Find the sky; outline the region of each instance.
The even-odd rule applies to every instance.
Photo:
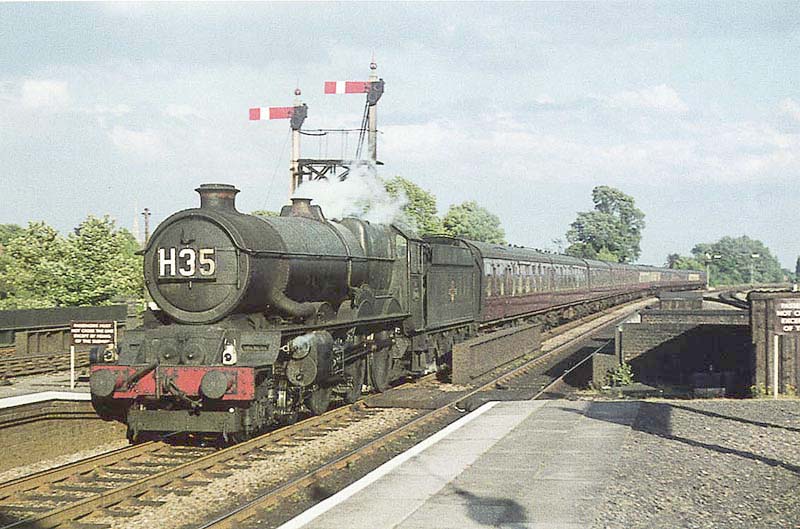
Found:
[[[631,195],[646,215],[640,262],[661,265],[669,253],[688,254],[695,244],[743,234],[763,241],[792,270],[800,250],[800,2],[725,2],[475,3],[0,3],[0,126],[1,224],[43,220],[66,233],[88,215],[112,215],[122,227],[132,228],[137,211],[149,207],[153,223],[199,202],[193,188],[208,182],[230,183],[239,187],[239,210],[278,209],[287,201],[290,148],[288,121],[248,121],[248,107],[292,105],[296,86],[310,109],[305,129],[359,126],[363,96],[322,94],[324,80],[366,80],[373,55],[387,87],[378,109],[380,176],[402,175],[436,195],[440,214],[450,206],[472,199],[500,216],[509,243],[554,250],[578,212],[592,209],[591,188],[612,185]],[[342,156],[341,142],[304,139],[303,156]]]

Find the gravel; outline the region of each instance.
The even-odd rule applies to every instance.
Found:
[[[39,461],[34,464],[25,465],[13,468],[0,473],[0,484],[5,482],[70,463],[82,460],[128,446],[129,444],[126,439],[122,439],[84,450],[62,456]]]
[[[593,528],[622,529],[674,527],[689,528],[800,528],[800,400],[742,400],[668,401],[654,400],[644,402],[634,427],[623,445],[620,458],[612,470],[599,502],[600,510],[594,513]]]
[[[247,464],[248,468],[236,470],[230,477],[214,480],[206,486],[194,486],[188,496],[168,492],[157,497],[165,504],[158,507],[145,507],[132,519],[98,515],[86,520],[92,523],[108,524],[113,529],[150,529],[154,527],[165,527],[176,528],[193,524],[229,506],[237,504],[261,491],[285,482],[288,476],[302,473],[348,449],[396,428],[420,414],[418,410],[398,409],[385,409],[339,430],[333,431],[317,439],[305,441],[296,447],[287,447],[284,453],[262,458],[243,458],[239,463]]]

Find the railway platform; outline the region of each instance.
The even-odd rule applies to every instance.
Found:
[[[341,527],[379,529],[442,529],[495,527],[522,529],[579,529],[590,524],[605,480],[638,413],[640,403],[632,401],[610,401],[596,402],[551,400],[545,401],[489,402],[413,448],[388,462],[363,478],[284,524],[281,528],[337,529]]]
[[[90,400],[88,381],[83,377],[79,378],[74,389],[70,389],[69,372],[59,372],[15,378],[12,384],[0,386],[0,409],[32,403],[50,400]]]

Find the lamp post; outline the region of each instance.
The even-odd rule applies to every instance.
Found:
[[[760,254],[756,253],[752,253],[750,257],[751,257],[750,264],[750,268],[749,273],[750,271],[750,277],[749,284],[754,284],[753,282],[754,270],[754,265],[755,259],[759,259],[760,258]]]
[[[722,258],[722,255],[718,254],[713,254],[707,253],[705,254],[706,266],[706,290],[710,290],[710,264],[713,260]]]

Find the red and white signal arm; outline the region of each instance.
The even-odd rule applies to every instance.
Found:
[[[370,82],[366,81],[326,81],[324,84],[324,94],[361,94],[368,93]]]
[[[249,120],[284,119],[290,119],[294,112],[294,107],[255,107],[249,109]]]

